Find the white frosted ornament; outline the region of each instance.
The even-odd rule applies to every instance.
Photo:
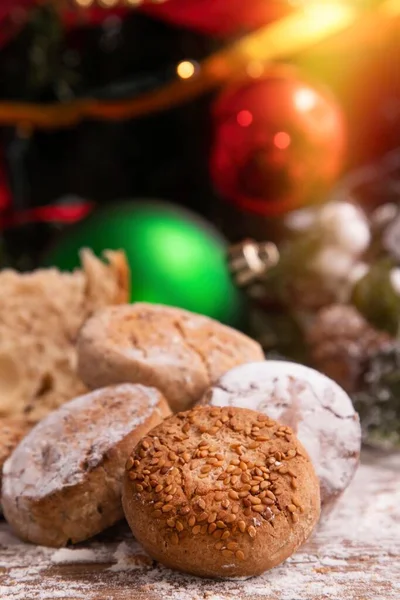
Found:
[[[216,406],[229,406],[247,408],[266,414],[273,419],[291,427],[308,452],[320,480],[322,505],[328,506],[340,495],[350,482],[357,468],[361,443],[361,431],[358,416],[347,393],[332,380],[315,370],[296,363],[270,360],[261,362],[243,364],[225,373],[206,393],[201,403]]]
[[[368,221],[363,211],[350,202],[339,201],[329,203],[320,209],[316,225],[324,235],[324,239],[328,243],[339,246],[342,250],[347,252],[354,256],[358,256],[368,249],[371,239],[371,234]]]

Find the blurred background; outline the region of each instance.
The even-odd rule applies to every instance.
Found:
[[[261,341],[267,355],[288,358],[312,365],[336,379],[351,394],[361,413],[368,438],[383,445],[400,444],[400,354],[398,344],[400,305],[400,0],[152,0],[2,0],[0,11],[0,266],[26,271],[45,265],[70,270],[79,265],[78,249],[86,245],[99,254],[106,248],[124,248],[132,271],[132,300],[167,303],[205,314],[245,330]]]

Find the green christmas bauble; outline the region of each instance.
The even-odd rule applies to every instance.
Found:
[[[104,249],[123,249],[127,256],[131,271],[132,289],[131,300],[165,304],[179,307],[215,318],[227,324],[240,326],[242,314],[242,297],[232,282],[226,263],[227,243],[216,229],[205,220],[187,210],[164,202],[152,201],[133,201],[98,210],[68,229],[45,256],[45,266],[56,266],[62,270],[72,270],[79,265],[79,250],[83,247],[91,248],[99,257]]]

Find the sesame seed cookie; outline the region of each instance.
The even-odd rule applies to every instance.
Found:
[[[225,372],[238,364],[264,359],[260,345],[243,334],[214,320],[179,309],[166,306],[141,303],[131,305],[117,306],[98,311],[84,326],[78,339],[78,369],[81,377],[88,387],[93,389],[107,385],[124,382],[140,383],[158,388],[169,402],[173,412],[187,409],[200,399],[206,389]]]
[[[319,517],[320,507],[319,483],[308,455],[289,427],[281,425],[264,415],[251,410],[239,408],[196,407],[190,411],[177,414],[152,430],[136,447],[127,461],[123,489],[123,504],[125,515],[134,535],[152,557],[171,568],[199,576],[220,578],[251,577],[277,565],[290,556],[310,535]]]
[[[325,511],[331,509],[337,499],[350,483],[358,466],[361,444],[361,430],[358,416],[349,397],[344,390],[332,380],[315,370],[296,363],[272,360],[243,365],[228,371],[208,390],[203,399],[203,403],[218,406],[244,407],[261,412],[282,423],[291,427],[308,452],[320,481],[322,505]]]
[[[6,519],[21,539],[41,545],[58,547],[86,540],[124,517],[121,502],[121,488],[125,462],[133,445],[148,431],[171,413],[166,401],[157,390],[138,385],[125,384],[119,386],[104,388],[72,400],[47,416],[25,437],[4,465],[3,474],[2,504]]]

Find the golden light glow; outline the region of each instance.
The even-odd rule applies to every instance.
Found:
[[[388,1],[384,2],[380,8],[381,10],[382,11],[391,17],[394,17],[400,15],[400,0],[386,0]]]
[[[358,13],[354,6],[349,6],[344,2],[326,2],[326,3],[311,1],[297,11],[285,18],[254,33],[239,41],[236,45],[237,54],[246,59],[246,65],[254,60],[263,62],[281,57],[284,57],[308,48],[329,36],[341,31],[352,24],[356,18]]]
[[[195,74],[196,68],[194,64],[190,61],[182,61],[177,65],[176,70],[178,76],[182,79],[189,79]]]
[[[143,2],[143,0],[125,0],[126,4],[133,7],[141,5]]]
[[[118,4],[118,0],[99,0],[99,4],[104,7],[107,8],[111,8],[117,5]]]
[[[75,0],[76,4],[81,7],[85,8],[90,7],[93,3],[94,0]]]
[[[294,96],[294,101],[297,109],[302,112],[306,112],[313,109],[316,103],[316,95],[314,91],[310,88],[304,87],[297,91]]]

